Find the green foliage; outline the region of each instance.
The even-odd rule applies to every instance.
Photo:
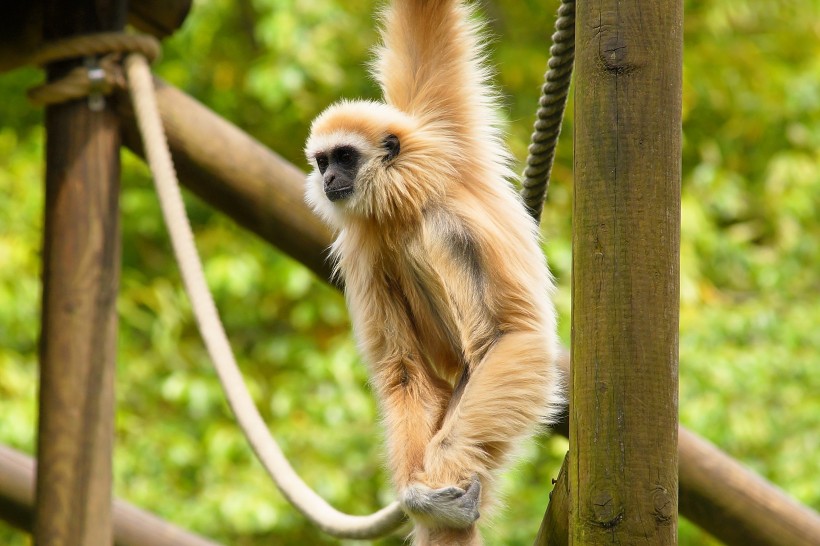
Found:
[[[681,262],[681,421],[812,507],[820,509],[820,399],[820,310],[816,296],[820,291],[820,61],[820,1],[686,1],[684,96],[684,171]],[[230,415],[193,323],[145,167],[125,153],[123,193],[123,268],[121,285],[115,476],[117,494],[181,525],[230,544],[339,544],[311,528],[281,497],[253,457]],[[331,503],[352,513],[370,512],[393,498],[384,472],[377,411],[355,348],[342,296],[306,271],[194,199],[187,201],[211,286],[255,402],[299,472]],[[206,0],[197,3],[183,29],[167,41],[157,72],[302,167],[301,149],[312,117],[340,96],[375,96],[378,92],[367,78],[368,51],[375,39],[372,0]],[[0,78],[0,263],[0,441],[32,453],[35,447],[39,272],[42,218],[42,114],[26,105],[22,92],[40,76],[28,68]],[[552,27],[552,7],[532,1],[485,3],[484,14],[492,20],[493,55],[509,121],[509,143],[517,157],[524,159]],[[540,438],[525,449],[519,468],[504,479],[510,507],[496,519],[489,544],[530,544],[567,445],[563,439]],[[561,286],[557,297],[564,343],[569,343],[569,275],[571,270],[572,130],[570,102],[543,223],[547,254]],[[713,544],[701,531],[682,521],[681,544]],[[0,543],[25,544],[24,536],[0,526]],[[379,543],[402,544],[400,536]]]

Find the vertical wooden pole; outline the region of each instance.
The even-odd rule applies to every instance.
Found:
[[[102,546],[112,544],[111,492],[114,398],[113,391],[116,336],[116,298],[118,287],[120,249],[118,211],[120,126],[111,108],[93,112],[85,99],[46,108],[46,190],[42,311],[40,405],[34,542],[39,546]],[[125,2],[115,0],[49,0],[45,3],[44,32],[46,40],[103,30],[120,29],[124,25]],[[56,63],[48,67],[49,80],[56,79],[83,60]]]
[[[577,4],[575,119],[575,190],[573,232],[572,389],[569,471],[570,497],[570,540],[572,544],[676,544],[678,504],[677,449],[677,365],[678,351],[682,32],[682,0],[637,1],[593,0]]]

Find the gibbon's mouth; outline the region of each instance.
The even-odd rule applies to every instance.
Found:
[[[353,186],[346,186],[344,187],[325,188],[325,193],[328,199],[332,202],[344,199],[348,197],[353,194]]]

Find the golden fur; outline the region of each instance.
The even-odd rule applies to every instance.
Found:
[[[553,284],[538,244],[537,229],[508,181],[510,159],[498,129],[496,101],[480,49],[482,39],[469,7],[455,0],[395,0],[383,13],[382,41],[373,68],[386,102],[344,101],[329,108],[314,121],[306,149],[307,158],[316,168],[316,155],[341,144],[353,146],[363,155],[353,196],[333,203],[324,196],[322,175],[316,169],[308,178],[307,201],[339,233],[331,251],[342,279],[357,338],[368,363],[384,415],[390,469],[399,494],[416,485],[434,489],[452,486],[465,487],[475,475],[480,479],[482,515],[493,502],[493,477],[508,463],[515,446],[551,417],[561,404],[554,312],[550,297]],[[482,544],[475,525],[456,529],[414,512],[416,544]],[[402,147],[395,158],[385,163],[382,142],[389,133],[398,137]]]

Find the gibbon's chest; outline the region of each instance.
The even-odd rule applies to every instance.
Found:
[[[384,272],[384,281],[390,292],[390,297],[402,310],[415,333],[421,349],[436,367],[451,368],[444,363],[457,362],[460,369],[463,351],[457,311],[453,305],[453,299],[442,279],[430,264],[402,256],[400,260]],[[443,375],[449,375],[450,369],[442,369]]]
[[[453,351],[455,356],[462,354],[461,333],[457,310],[453,304],[453,298],[444,284],[434,271],[423,277],[419,276],[414,270],[404,282],[404,288],[410,302],[410,312],[417,323],[421,340],[431,346],[441,344]]]
[[[430,266],[417,256],[408,256],[409,245],[382,250],[378,253],[361,253],[345,256],[341,262],[341,272],[345,280],[348,303],[358,330],[366,323],[385,332],[405,332],[409,330],[416,342],[417,347],[413,349],[422,352],[426,360],[434,366],[441,377],[450,380],[463,366],[461,337],[455,310],[442,280]]]

